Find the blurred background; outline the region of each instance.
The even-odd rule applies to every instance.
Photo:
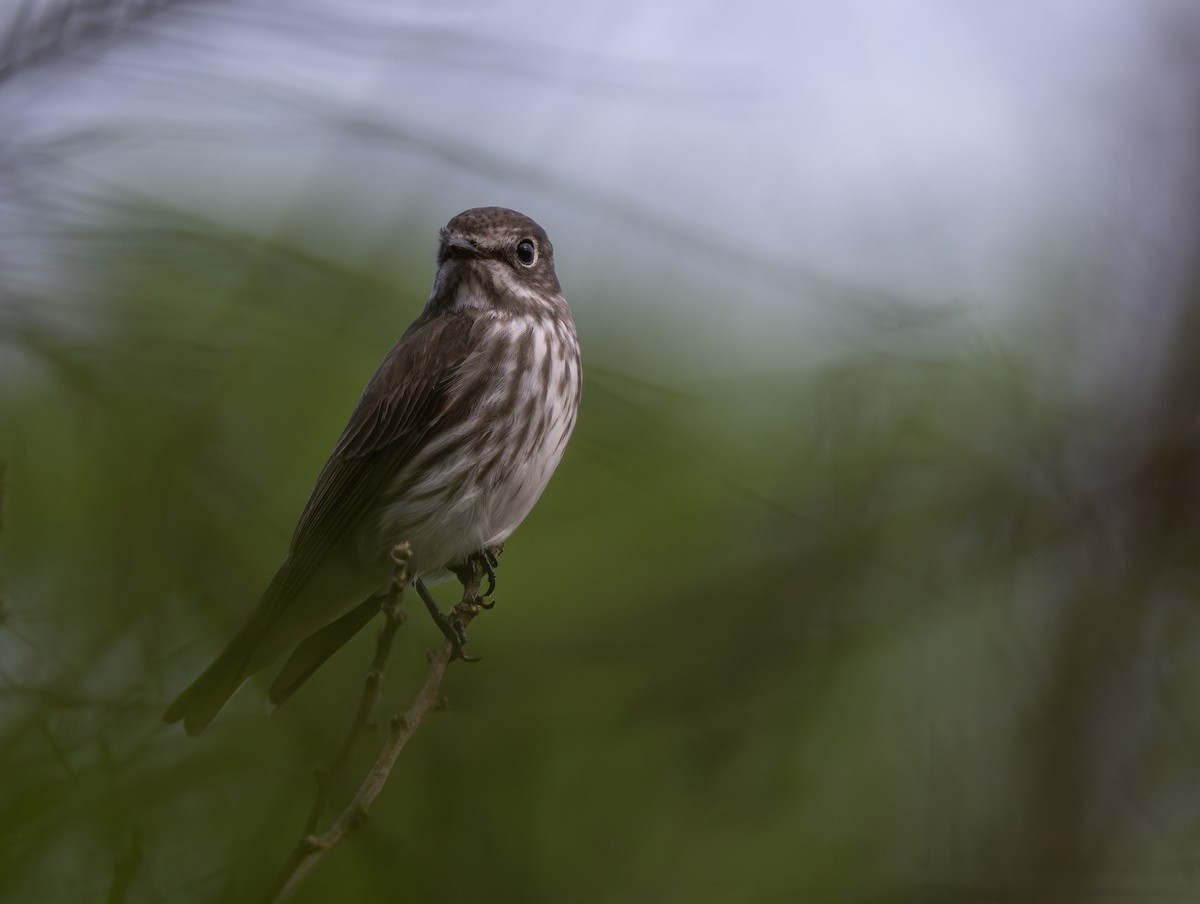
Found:
[[[158,721],[167,703],[223,645],[276,569],[313,480],[377,362],[422,307],[433,276],[437,229],[462,208],[499,203],[529,213],[549,231],[583,343],[586,383],[579,427],[557,476],[502,558],[497,606],[471,626],[479,666],[452,665],[443,687],[449,704],[420,727],[363,829],[335,851],[302,888],[297,901],[1190,902],[1200,897],[1200,242],[1200,11],[1191,0],[754,2],[400,3],[377,0],[9,0],[0,9],[0,806],[0,901],[183,901],[260,900],[298,834],[313,793],[312,770],[331,756],[369,665],[374,629],[363,632],[275,715],[263,714],[264,672],[196,740]],[[407,707],[439,635],[417,606],[401,633],[384,686],[384,715]],[[363,774],[380,738],[369,738],[354,771]]]

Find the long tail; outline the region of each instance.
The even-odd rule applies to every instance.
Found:
[[[226,648],[174,701],[164,713],[163,720],[169,724],[183,720],[188,735],[195,736],[206,728],[248,676],[246,669],[247,656],[244,639],[239,635]]]
[[[373,595],[339,618],[310,635],[294,649],[270,687],[269,700],[272,708],[282,704],[334,653],[356,634],[379,612],[383,597]]]
[[[180,694],[164,713],[164,722],[173,723],[183,720],[188,734],[193,736],[203,731],[246,679],[274,656],[262,652],[263,643],[257,619],[252,618],[220,655]],[[382,597],[371,596],[344,615],[305,638],[294,650],[270,688],[269,697],[272,708],[281,704],[321,665],[379,612]]]
[[[249,675],[265,664],[270,655],[263,650],[263,643],[278,618],[277,613],[282,608],[278,599],[288,576],[288,564],[285,560],[246,622],[215,660],[174,700],[164,713],[163,720],[169,724],[183,720],[188,735],[195,736],[207,727]]]

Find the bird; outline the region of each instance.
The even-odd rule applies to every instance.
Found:
[[[581,396],[582,369],[576,327],[555,272],[553,247],[544,229],[522,213],[502,207],[479,207],[458,213],[440,230],[433,286],[423,310],[390,350],[366,386],[307,499],[283,561],[248,618],[212,663],[169,706],[162,717],[167,724],[182,721],[189,736],[203,731],[247,678],[285,654],[290,654],[267,694],[277,707],[378,612],[391,578],[393,546],[409,543],[408,575],[434,613],[426,586],[459,570],[474,556],[481,556],[494,585],[492,550],[501,546],[531,511],[559,463],[575,424]],[[451,638],[459,654],[465,638]]]

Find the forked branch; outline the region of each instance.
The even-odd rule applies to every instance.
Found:
[[[411,550],[406,542],[393,548],[393,577],[388,596],[383,605],[385,620],[378,637],[371,667],[368,673],[355,717],[330,767],[317,772],[317,792],[299,840],[292,850],[267,899],[273,902],[286,902],[331,850],[366,820],[370,806],[382,790],[400,754],[428,712],[438,706],[440,685],[447,666],[455,656],[454,644],[449,639],[428,655],[428,667],[423,684],[407,710],[392,719],[386,740],[372,767],[350,801],[324,832],[318,833],[318,826],[330,802],[334,787],[360,742],[370,728],[370,718],[379,695],[379,688],[395,634],[404,619],[400,606],[408,580],[408,560]],[[480,584],[487,573],[485,564],[475,556],[459,574],[464,586],[462,599],[453,610],[452,617],[459,619],[464,629],[481,610]]]

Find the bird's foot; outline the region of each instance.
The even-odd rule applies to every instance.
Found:
[[[466,627],[463,616],[463,605],[480,605],[479,603],[465,601],[455,606],[448,615],[442,612],[421,579],[417,579],[414,583],[418,593],[434,622],[447,640],[453,645],[453,659],[460,659],[466,662],[478,662],[482,658],[468,655],[463,651],[467,642]]]
[[[484,609],[491,609],[495,604],[495,600],[484,602],[485,598],[492,596],[496,588],[497,576],[498,556],[503,550],[503,543],[495,546],[481,549],[470,555],[462,565],[450,567],[465,589],[473,586],[477,587],[480,575],[476,573],[477,568],[482,571],[482,576],[486,576],[488,580],[487,589],[475,594],[475,603]]]

